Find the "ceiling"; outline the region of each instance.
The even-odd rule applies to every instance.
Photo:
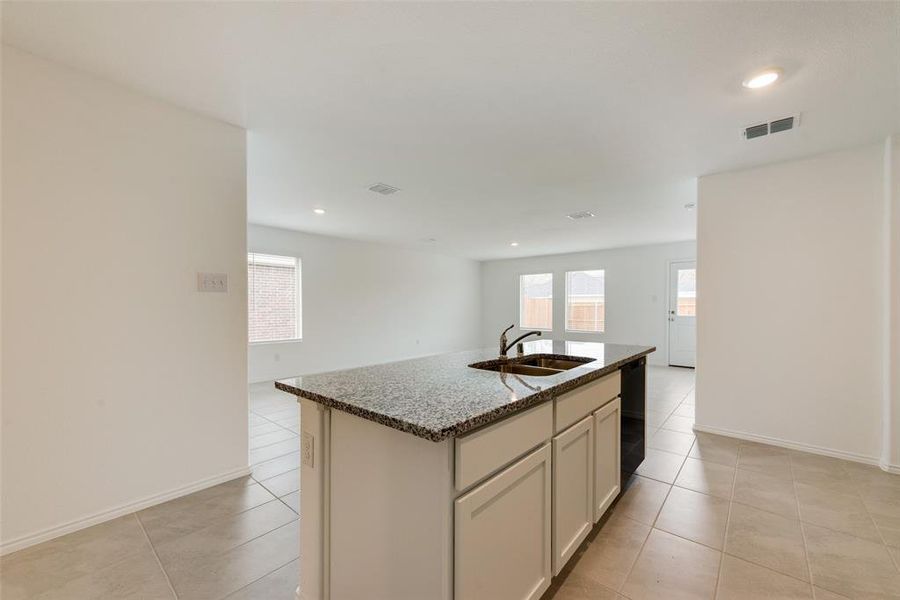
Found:
[[[683,207],[694,200],[698,175],[773,162],[875,141],[900,128],[900,2],[680,3],[485,3],[318,3],[220,2],[174,3],[3,2],[2,41],[248,129],[248,217],[251,222],[351,238],[392,242],[481,260],[694,239],[696,213]],[[745,125],[802,112],[801,128],[748,142],[739,135]],[[748,73],[773,64],[785,69],[785,78],[771,88],[752,91],[740,86]],[[366,190],[376,181],[402,188],[386,197]],[[596,217],[574,222],[564,215],[588,209]]]

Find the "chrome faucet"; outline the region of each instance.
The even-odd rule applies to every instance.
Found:
[[[500,359],[506,359],[508,350],[514,346],[518,342],[532,335],[541,336],[543,332],[539,331],[530,331],[525,333],[514,340],[508,343],[506,333],[516,325],[511,325],[502,332],[499,340],[500,346]]]

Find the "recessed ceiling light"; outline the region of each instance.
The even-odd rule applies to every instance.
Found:
[[[684,208],[688,210],[692,210],[695,208],[696,204],[694,203],[688,203],[684,205]]]
[[[781,76],[783,72],[778,68],[770,68],[751,75],[742,82],[743,86],[750,89],[756,89],[768,86],[776,82]]]
[[[515,247],[519,246],[519,243],[515,241],[514,241],[510,243],[510,246]]]
[[[315,208],[314,207],[313,212],[318,215],[322,215],[326,213],[325,209],[321,208]]]

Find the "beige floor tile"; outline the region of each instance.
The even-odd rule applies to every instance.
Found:
[[[894,560],[896,566],[900,571],[900,548],[892,547],[889,546],[888,549]]]
[[[285,495],[279,499],[294,511],[294,512],[299,514],[300,510],[300,504],[299,491]]]
[[[900,504],[893,504],[877,501],[864,501],[866,507],[885,543],[890,546],[900,548]]]
[[[737,465],[739,469],[750,470],[789,480],[793,479],[791,468],[790,458],[785,450],[765,445],[744,443],[741,446]]]
[[[735,468],[717,463],[709,462],[691,458],[687,458],[676,480],[675,485],[680,487],[726,499],[731,499],[735,472]]]
[[[838,459],[801,452],[790,451],[789,454],[794,480],[821,488],[829,491],[852,494],[856,493],[856,483],[845,466],[847,462]]]
[[[840,595],[824,589],[819,587],[813,586],[813,590],[814,600],[849,600],[846,596]]]
[[[299,451],[279,457],[274,459],[256,464],[251,467],[251,475],[257,480],[263,480],[300,468],[300,455]]]
[[[736,474],[733,500],[757,508],[782,515],[794,519],[799,519],[794,483],[789,479],[784,479],[753,471],[738,469]]]
[[[816,586],[845,595],[851,598],[900,597],[900,573],[884,545],[872,542],[817,526],[804,523],[803,528],[805,534],[813,582]]]
[[[625,484],[624,491],[613,508],[615,513],[648,525],[652,525],[660,510],[671,487],[670,485],[650,479],[638,476],[632,476]]]
[[[223,597],[252,583],[298,557],[299,551],[299,529],[298,520],[252,540],[247,543],[217,555],[205,557],[196,561],[185,561],[175,566],[166,568],[179,600],[206,600]]]
[[[695,432],[696,441],[689,455],[690,457],[703,460],[709,462],[713,462],[730,466],[736,466],[740,444],[738,440],[721,436],[699,432]]]
[[[636,471],[636,474],[670,484],[674,482],[677,476],[681,466],[685,459],[683,456],[648,448],[645,452],[645,457],[643,461]]]
[[[299,468],[262,481],[259,483],[276,496],[280,497],[299,490],[300,482],[300,477]]]
[[[623,598],[614,591],[573,569],[573,571],[567,575],[561,584],[551,596],[545,596],[545,600],[596,600],[615,600]]]
[[[689,434],[693,434],[694,419],[675,415],[671,415],[663,424],[661,428]]]
[[[719,578],[716,600],[812,600],[813,596],[810,584],[734,557],[724,555]]]
[[[865,506],[858,496],[825,491],[820,488],[811,486],[797,482],[795,486],[799,502],[800,520],[873,541],[882,542],[881,536],[876,528]]]
[[[623,595],[633,600],[665,599],[670,600],[713,598],[715,589],[721,553],[701,545],[655,529],[651,533],[621,591]]]
[[[685,397],[683,401],[683,404],[690,405],[695,405],[695,395],[694,391],[690,391]]]
[[[200,530],[155,545],[156,552],[163,566],[167,571],[176,568],[181,564],[200,561],[221,554],[296,520],[298,516],[282,502],[274,499],[267,503],[243,512],[221,518]]]
[[[723,548],[729,508],[729,502],[723,499],[685,489],[674,487],[667,498],[655,523],[656,528],[719,550]]]
[[[726,536],[725,551],[738,557],[805,581],[809,579],[804,543],[799,521],[793,520],[771,513],[733,502]]]
[[[0,561],[0,595],[3,600],[17,600],[21,598],[30,598],[49,590],[60,587],[66,583],[98,571],[131,556],[147,552],[150,547],[138,521],[134,515],[128,515],[4,556]]]
[[[688,454],[694,442],[694,435],[664,429],[660,429],[653,434],[648,440],[647,447],[665,451],[676,454],[684,455]]]
[[[299,451],[299,439],[296,437],[288,439],[260,448],[249,451],[249,463],[252,465],[262,462],[268,461],[272,459]]]
[[[249,431],[249,435],[250,439],[261,435],[284,430],[277,424],[266,421],[260,418],[261,422],[250,426]]]
[[[249,438],[249,449],[252,450],[265,447],[275,443],[290,439],[296,439],[298,436],[293,432],[280,427],[278,431],[271,432]]]
[[[271,501],[275,498],[269,491],[257,484],[247,485],[241,480],[239,486],[237,482],[229,482],[200,492],[140,511],[138,516],[152,543],[156,545],[201,529],[228,515],[234,515]]]
[[[677,407],[673,413],[673,415],[688,418],[692,420],[695,418],[695,406],[683,403]]]
[[[147,551],[136,554],[117,563],[68,582],[62,586],[35,596],[36,600],[174,600],[175,597],[162,571],[148,546]]]
[[[578,560],[573,570],[611,589],[618,590],[622,585],[651,529],[648,525],[633,520],[613,512],[596,537],[592,540]]]
[[[645,414],[645,418],[647,425],[650,429],[657,429],[665,422],[669,415],[669,413],[657,411],[648,408]]]
[[[295,592],[299,579],[299,560],[294,560],[246,587],[228,596],[226,600],[296,600]]]

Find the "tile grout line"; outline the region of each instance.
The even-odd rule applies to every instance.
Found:
[[[731,517],[734,501],[734,492],[736,487],[737,475],[738,471],[736,462],[734,469],[731,490],[729,497],[728,512],[726,519],[726,527],[723,535],[722,550],[722,556],[720,559],[719,569],[717,573],[716,584],[714,590],[714,598],[718,596],[720,582],[724,568],[725,557],[729,556],[726,552],[729,528],[731,524]],[[738,448],[738,458],[740,453]]]
[[[222,597],[222,600],[226,600],[239,592],[246,589],[265,578],[298,559],[293,559],[277,567],[271,571],[236,590],[233,591]]]
[[[178,600],[178,595],[165,568],[162,563],[154,546],[144,526],[137,513],[132,513],[140,528],[145,538],[157,564],[158,565],[175,600]]]

